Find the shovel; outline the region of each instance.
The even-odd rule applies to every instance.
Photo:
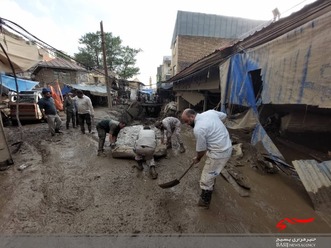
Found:
[[[179,184],[181,179],[185,176],[188,171],[192,168],[195,163],[193,161],[190,165],[182,175],[177,179],[173,180],[169,182],[167,182],[163,184],[159,184],[160,187],[164,189],[166,188],[170,188]]]

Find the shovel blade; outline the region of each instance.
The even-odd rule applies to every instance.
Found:
[[[180,181],[176,179],[174,180],[163,184],[159,184],[160,187],[164,189],[166,188],[170,188],[175,186],[179,184],[180,182]]]

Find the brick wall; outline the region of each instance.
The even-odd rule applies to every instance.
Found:
[[[38,87],[45,87],[49,84],[53,83],[57,81],[59,82],[61,89],[63,86],[63,84],[73,84],[77,83],[77,75],[76,71],[61,71],[53,69],[43,68],[35,75],[35,80],[40,82]]]
[[[209,37],[187,36],[177,36],[176,44],[173,48],[172,55],[173,53],[172,62],[172,68],[176,67],[176,72],[172,75],[174,75],[193,63],[202,58],[210,54],[215,51],[215,50],[225,46],[234,40],[221,38]]]

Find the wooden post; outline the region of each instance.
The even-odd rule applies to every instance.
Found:
[[[103,26],[102,21],[100,22],[101,36],[102,45],[103,57],[103,63],[104,67],[105,77],[107,92],[108,104],[108,108],[111,109],[112,107],[112,101],[111,90],[111,85],[109,83],[108,71],[106,57],[105,39],[104,37]]]
[[[206,111],[207,109],[208,94],[208,91],[205,91],[204,96],[204,100],[203,111]]]
[[[0,165],[6,164],[4,165],[10,165],[14,163],[12,158],[8,143],[6,137],[3,126],[2,119],[0,116],[0,158]]]

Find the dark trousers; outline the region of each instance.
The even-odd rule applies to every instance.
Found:
[[[72,121],[72,125],[74,129],[76,125],[76,113],[72,111],[67,111],[66,114],[66,128],[69,128],[70,121]]]
[[[77,111],[75,112],[76,126],[80,125],[79,124],[79,119]]]
[[[85,133],[85,122],[86,122],[88,129],[88,130],[90,133],[92,129],[91,120],[91,116],[88,112],[87,114],[78,114],[80,129],[81,127],[81,132],[84,133]]]
[[[97,130],[99,139],[98,144],[98,152],[100,152],[104,151],[104,147],[105,141],[107,134],[105,130],[97,126],[96,128]]]

